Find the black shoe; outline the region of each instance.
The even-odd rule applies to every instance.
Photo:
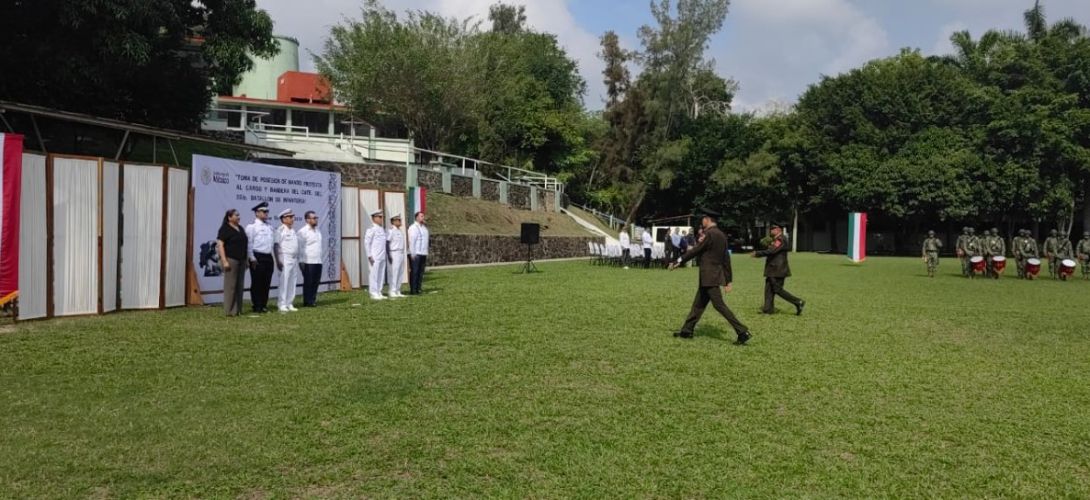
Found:
[[[747,331],[748,332],[742,332],[738,334],[737,339],[734,343],[736,345],[744,345],[753,337],[752,333]]]
[[[802,314],[804,306],[805,306],[805,302],[804,300],[800,300],[798,304],[796,304],[796,315],[799,316]]]
[[[693,333],[689,332],[679,331],[673,333],[673,336],[677,338],[690,339],[694,338],[693,337]]]
[[[774,310],[770,310],[760,309],[759,312],[761,314],[770,315],[774,314]]]

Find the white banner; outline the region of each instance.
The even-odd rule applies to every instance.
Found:
[[[275,166],[257,163],[194,155],[192,182],[195,189],[193,217],[194,239],[193,257],[199,286],[205,304],[222,302],[223,277],[215,245],[218,232],[228,209],[237,209],[242,215],[242,226],[250,225],[254,219],[252,208],[262,201],[269,203],[270,222],[275,232],[280,224],[276,214],[289,207],[297,217],[293,230],[301,229],[305,223],[303,216],[307,211],[314,211],[319,218],[318,228],[323,238],[323,284],[318,290],[338,289],[340,277],[340,254],[341,234],[340,211],[341,176],[337,173]],[[272,279],[273,289],[279,282],[278,270]],[[250,275],[247,271],[245,287],[249,288]],[[301,294],[302,278],[297,285]]]

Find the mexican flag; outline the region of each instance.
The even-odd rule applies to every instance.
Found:
[[[409,224],[412,224],[415,219],[415,214],[418,212],[426,212],[426,189],[422,187],[411,187],[408,194],[406,218]]]
[[[848,236],[848,256],[853,262],[860,263],[864,261],[866,257],[866,231],[867,217],[866,213],[851,213],[849,216],[848,225],[849,229]]]
[[[0,303],[6,303],[17,295],[18,288],[21,174],[23,147],[23,135],[0,133],[0,192],[2,196],[0,200]]]

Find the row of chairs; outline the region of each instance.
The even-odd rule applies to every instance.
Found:
[[[588,252],[589,262],[594,265],[600,265],[621,266],[626,264],[623,258],[623,247],[618,244],[605,244],[594,242],[588,242]],[[630,245],[627,266],[644,266],[663,267],[667,265],[664,244],[657,243],[652,246],[651,259],[649,263],[645,261],[643,249],[640,245]]]

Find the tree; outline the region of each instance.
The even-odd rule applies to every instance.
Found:
[[[361,19],[349,21],[333,29],[317,65],[329,79],[337,95],[363,118],[387,117],[396,127],[407,129],[421,147],[549,173],[564,173],[574,176],[595,156],[588,149],[581,98],[586,88],[575,63],[558,44],[555,36],[527,29],[524,8],[496,3],[490,10],[493,31],[481,32],[479,21],[447,19],[428,12],[412,11],[404,19],[372,0],[364,6]]]
[[[552,174],[581,162],[580,144],[583,139],[579,124],[583,121],[582,96],[585,92],[585,83],[579,73],[577,63],[566,54],[553,35],[531,31],[523,27],[525,16],[520,9],[498,3],[491,10],[493,26],[501,29],[477,35],[473,47],[476,52],[470,56],[473,78],[477,81],[473,109],[476,136],[475,144],[466,148],[468,152],[488,160]]]
[[[623,172],[630,178],[623,190],[632,193],[627,218],[630,222],[636,216],[649,192],[671,187],[693,141],[680,133],[687,121],[693,119],[700,109],[700,104],[718,91],[719,97],[728,99],[733,93],[733,86],[712,73],[712,62],[703,58],[709,38],[721,28],[729,4],[729,0],[680,0],[674,9],[670,0],[660,0],[651,4],[651,11],[657,25],[641,27],[638,33],[643,50],[633,54],[644,70],[633,85],[628,85],[621,70],[628,57],[616,46],[616,37],[608,33],[602,39],[603,49],[600,55],[607,61],[606,85],[614,90],[610,98],[613,102],[607,109],[612,130],[607,134],[604,155],[612,169]],[[619,101],[622,91],[625,99]]]
[[[0,57],[10,69],[0,80],[0,98],[174,129],[194,130],[209,104],[213,90],[229,90],[252,65],[249,54],[272,57],[278,49],[272,34],[272,22],[265,11],[257,9],[253,0],[46,0],[8,0],[0,17]]]
[[[524,31],[527,18],[525,14],[525,6],[521,5],[516,6],[502,3],[498,3],[491,6],[489,10],[489,18],[492,22],[492,32],[511,35]]]
[[[385,115],[409,130],[418,145],[431,150],[451,150],[472,128],[471,114],[476,82],[472,63],[468,58],[479,24],[469,19],[447,19],[429,12],[411,11],[403,21],[375,0],[368,0],[361,12],[361,18],[333,27],[322,54],[316,61],[319,70],[330,82],[337,97],[342,100],[359,116],[369,117]]]

